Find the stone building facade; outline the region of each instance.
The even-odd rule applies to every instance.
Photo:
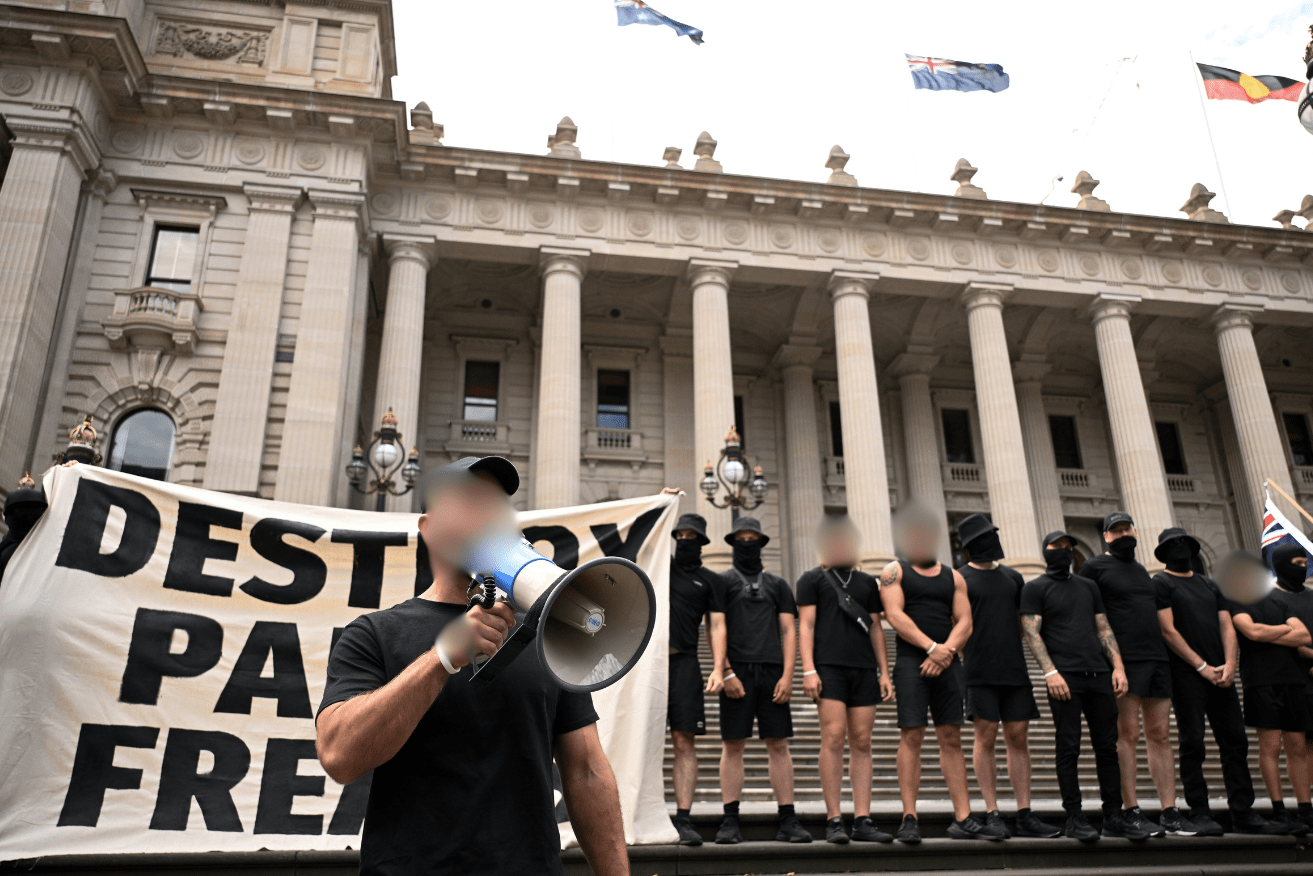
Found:
[[[758,514],[774,535],[767,562],[791,576],[812,564],[812,534],[823,513],[847,512],[860,526],[870,561],[892,556],[891,508],[914,498],[940,509],[949,523],[977,510],[992,514],[1013,565],[1035,571],[1040,533],[1066,527],[1092,552],[1102,515],[1126,507],[1140,523],[1143,559],[1159,529],[1178,523],[1200,537],[1210,562],[1234,547],[1257,545],[1264,479],[1313,500],[1313,350],[1313,238],[1284,210],[1276,228],[1232,226],[1198,186],[1176,219],[1117,213],[1093,194],[1097,182],[1082,173],[1078,209],[990,201],[963,160],[942,195],[860,188],[837,146],[816,182],[735,176],[715,159],[715,140],[703,133],[688,160],[674,147],[653,167],[591,161],[581,154],[574,124],[564,118],[541,156],[450,147],[427,105],[408,111],[389,94],[396,62],[389,0],[179,3],[172,0],[32,0],[0,6],[0,483],[45,466],[84,413],[95,415],[107,464],[207,488],[310,504],[359,504],[342,470],[389,407],[426,468],[469,453],[508,455],[526,476],[521,507],[568,506],[680,487],[720,534],[730,513],[710,507],[698,489],[704,461],[716,459],[733,422],[772,486]]]

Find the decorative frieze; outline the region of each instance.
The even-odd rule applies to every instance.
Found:
[[[266,31],[240,30],[209,27],[174,21],[159,21],[155,46],[157,54],[171,54],[176,57],[192,56],[207,61],[224,61],[255,66],[264,66],[270,33]]]

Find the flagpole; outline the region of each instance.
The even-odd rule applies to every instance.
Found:
[[[1277,484],[1271,478],[1265,479],[1265,485],[1274,489],[1288,502],[1299,511],[1302,516],[1313,523],[1313,516],[1307,511]]]
[[[1226,214],[1233,219],[1232,210],[1215,144],[1213,137],[1206,107],[1206,101],[1202,86],[1202,78],[1197,64],[1194,60],[1192,51],[1188,51],[1189,58],[1203,117],[1210,146],[1214,159],[1222,196],[1226,204]]]

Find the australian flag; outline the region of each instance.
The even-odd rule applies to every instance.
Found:
[[[673,29],[678,36],[688,36],[696,45],[703,44],[703,31],[679,22],[660,13],[641,0],[614,0],[619,26],[635,24],[664,25]]]
[[[935,90],[980,91],[999,92],[1009,88],[1010,78],[1003,70],[1002,65],[973,63],[905,54],[916,89]]]
[[[1300,544],[1313,563],[1313,545],[1301,530],[1292,525],[1276,507],[1269,496],[1265,504],[1261,543],[1262,557],[1268,568],[1272,569],[1272,552],[1279,545],[1286,543]]]

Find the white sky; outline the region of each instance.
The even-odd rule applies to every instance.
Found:
[[[1096,193],[1118,211],[1177,217],[1195,181],[1220,194],[1212,204],[1238,223],[1272,226],[1271,217],[1313,191],[1313,139],[1298,123],[1293,102],[1206,101],[1222,179],[1209,146],[1197,75],[1189,60],[1301,80],[1313,2],[1236,3],[1232,0],[1103,0],[1099,2],[861,2],[837,0],[656,0],[660,12],[704,30],[707,42],[699,47],[665,27],[617,26],[612,0],[394,0],[400,74],[394,81],[394,96],[410,105],[426,100],[445,129],[447,145],[541,154],[561,115],[575,119],[584,158],[660,166],[664,147],[679,145],[690,168],[695,138],[705,128],[721,143],[716,155],[728,172],[823,182],[828,149],[837,143],[853,156],[848,168],[864,186],[941,193],[955,190],[948,176],[960,156],[981,169],[974,180],[995,199],[1036,203],[1048,193],[1054,174],[1066,176],[1046,203],[1072,207],[1071,183],[1082,168],[1104,182]],[[1001,94],[914,91],[904,52],[1003,65],[1012,86]]]

